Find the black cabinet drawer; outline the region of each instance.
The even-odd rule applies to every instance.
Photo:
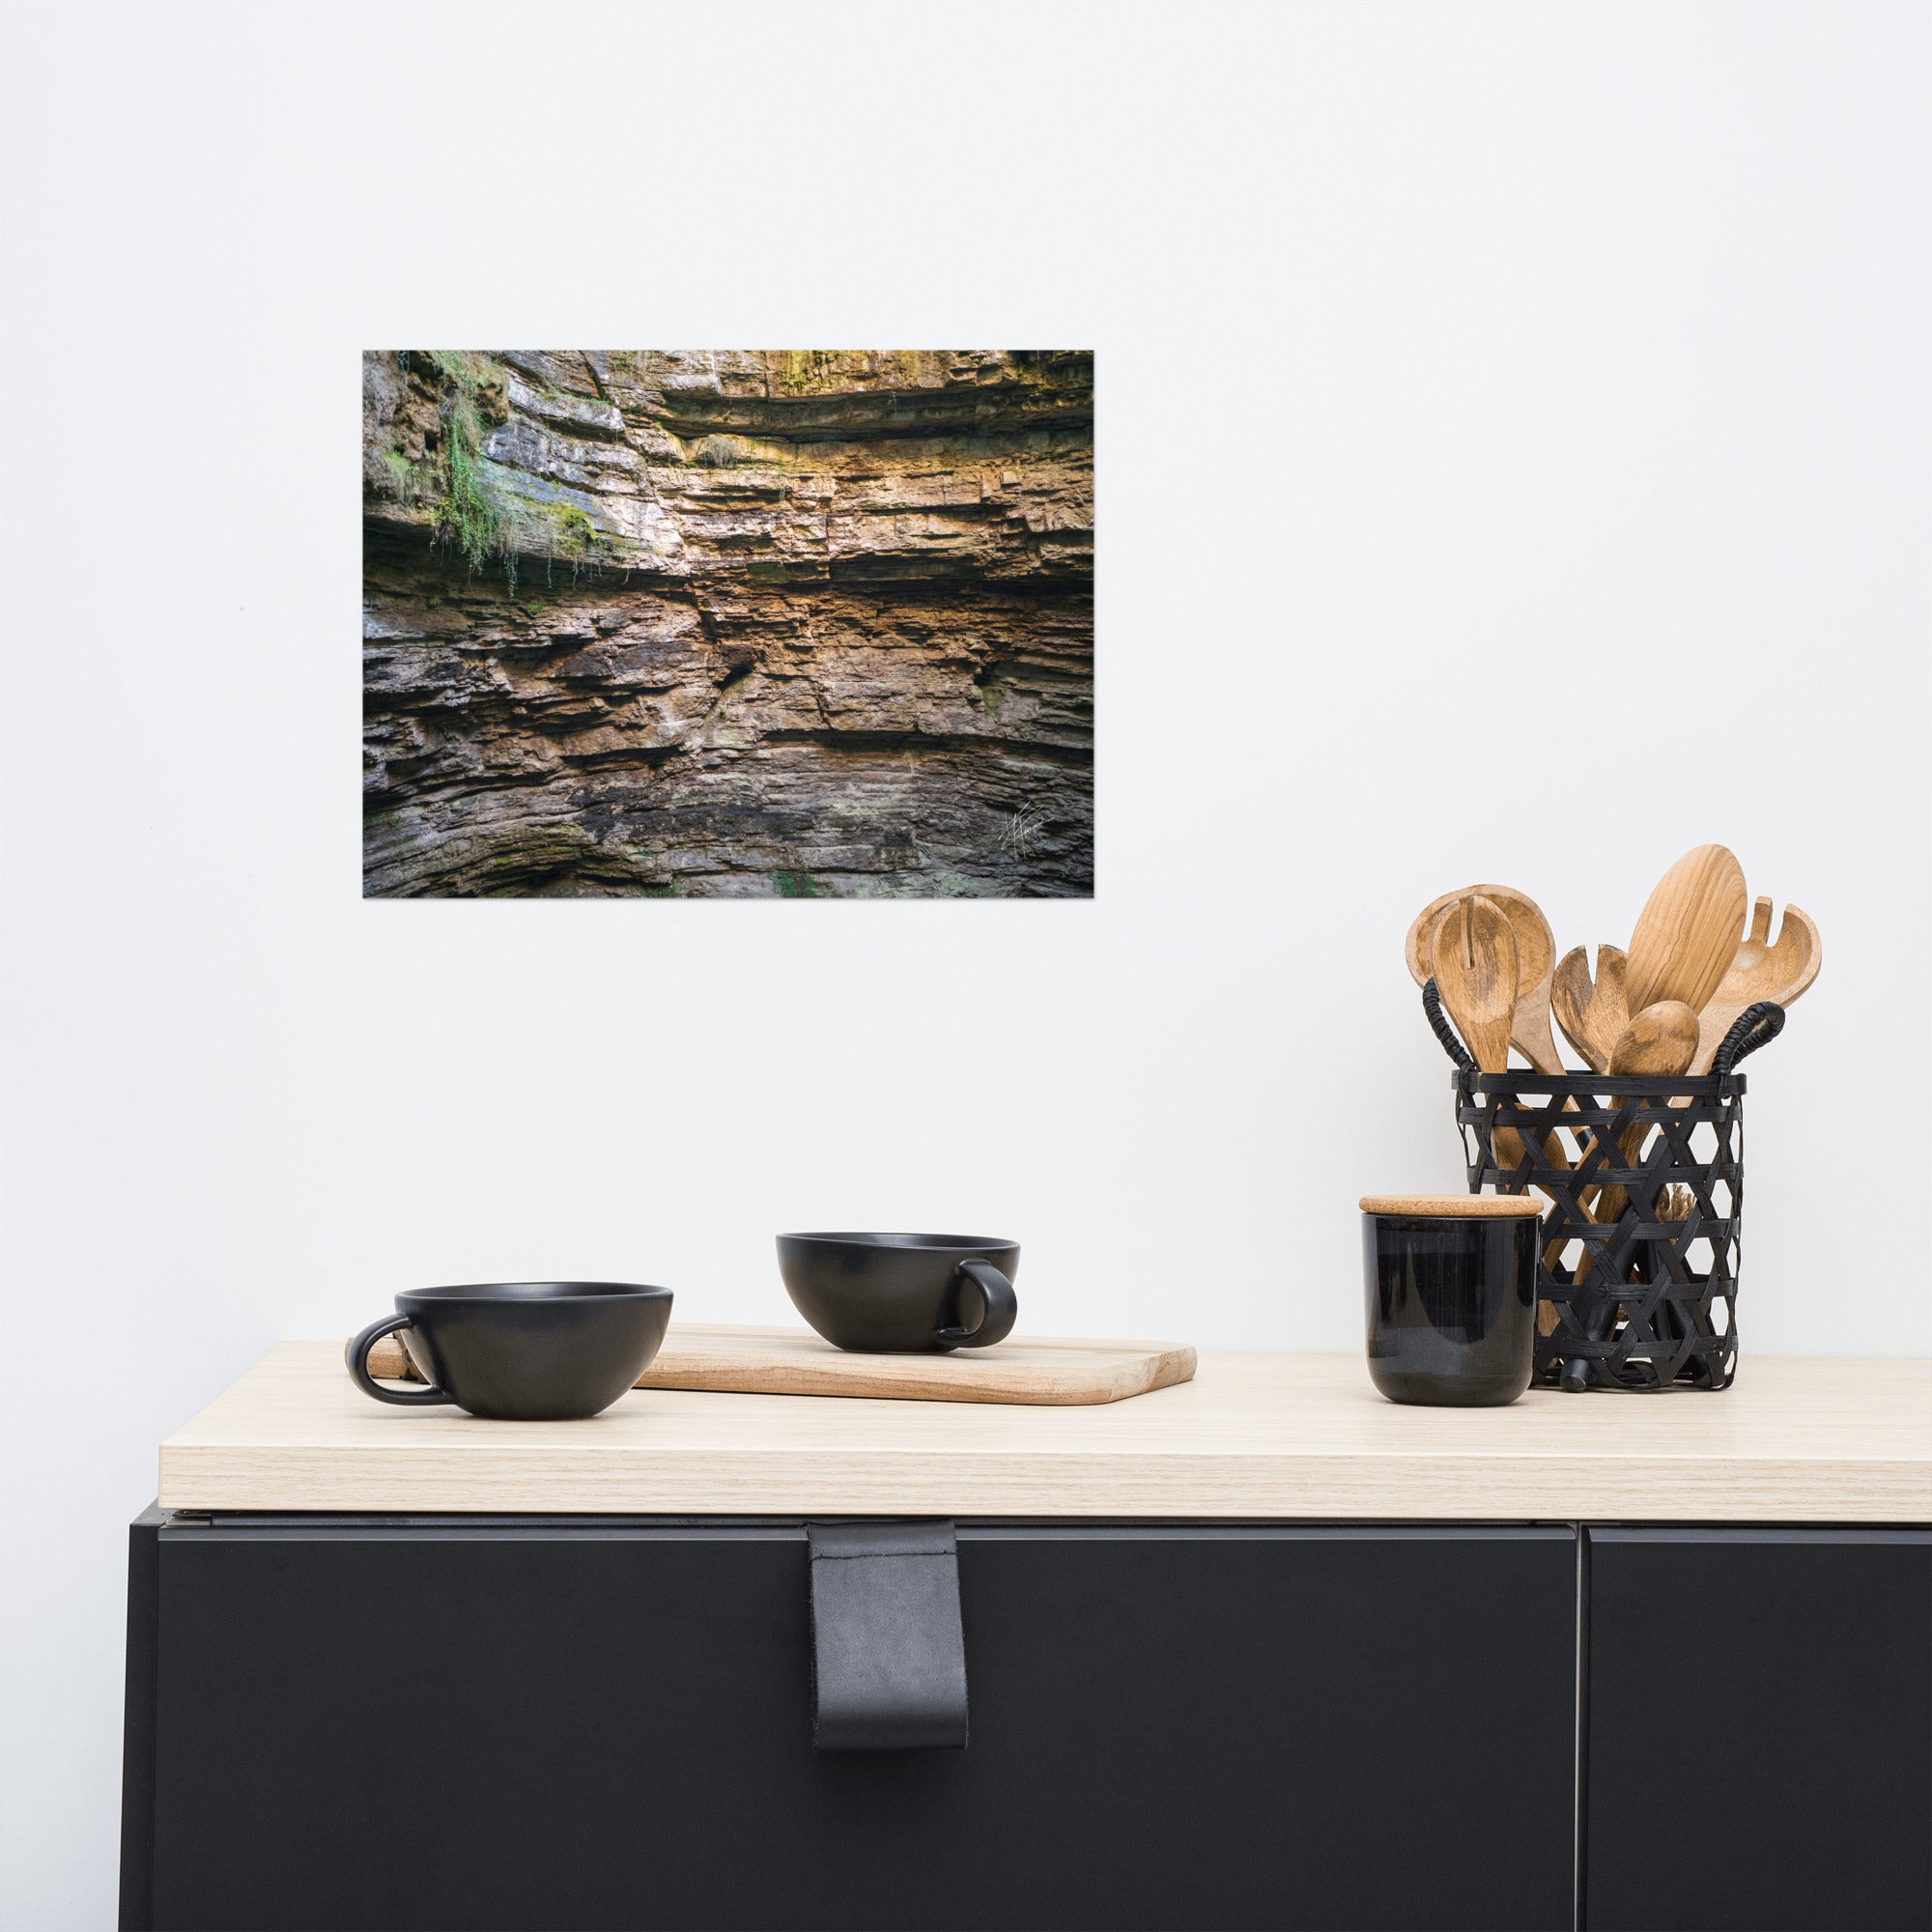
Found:
[[[1932,1926],[1932,1533],[1913,1530],[1590,1530],[1585,1921],[1591,1932],[1774,1932]]]
[[[571,1520],[281,1522],[158,1531],[150,1873],[136,1872],[127,1915],[161,1927],[1097,1927],[1569,1926],[1573,1912],[1576,1540],[1568,1529],[961,1523],[958,1566],[972,1710],[967,1750],[815,1754],[810,1736],[806,1543],[800,1523]]]

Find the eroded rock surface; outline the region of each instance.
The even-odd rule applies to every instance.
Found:
[[[1093,892],[1093,359],[1075,352],[603,352],[371,353],[364,367],[366,895],[1071,896]]]

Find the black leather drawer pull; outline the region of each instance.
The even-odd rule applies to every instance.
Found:
[[[967,1690],[953,1523],[945,1521],[808,1524],[813,1660],[814,1747],[821,1751],[966,1747]]]

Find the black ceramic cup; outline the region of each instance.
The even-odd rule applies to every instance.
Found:
[[[795,1308],[822,1337],[842,1350],[869,1352],[945,1352],[956,1348],[983,1348],[1003,1340],[1012,1330],[1018,1308],[1011,1281],[1019,1258],[1018,1244],[995,1238],[924,1234],[812,1233],[781,1235],[777,1239],[781,1275]]]
[[[381,1402],[409,1406],[454,1405],[481,1417],[516,1420],[575,1420],[598,1414],[633,1386],[658,1351],[668,1322],[673,1293],[665,1288],[626,1284],[562,1282],[434,1287],[396,1295],[397,1314],[369,1324],[347,1347],[348,1372],[364,1393]],[[404,1347],[429,1387],[406,1391],[383,1387],[367,1372],[367,1351],[379,1338],[399,1331]]]
[[[1375,1387],[1395,1403],[1447,1406],[1502,1406],[1514,1402],[1530,1384],[1534,1357],[1540,1202],[1490,1196],[1370,1197],[1362,1199],[1368,1367]]]

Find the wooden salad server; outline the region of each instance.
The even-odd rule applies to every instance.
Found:
[[[1431,940],[1435,926],[1446,907],[1472,896],[1481,896],[1497,906],[1508,921],[1517,948],[1518,986],[1511,1018],[1510,1040],[1536,1071],[1556,1075],[1565,1071],[1550,1030],[1551,979],[1555,957],[1551,928],[1537,903],[1514,889],[1484,883],[1440,895],[1418,914],[1407,933],[1405,950],[1407,966],[1418,987],[1432,976]]]
[[[1428,937],[1429,955],[1441,1003],[1482,1072],[1507,1072],[1512,1021],[1517,1009],[1518,955],[1513,923],[1498,904],[1479,893],[1453,900],[1439,912]],[[1497,1127],[1492,1137],[1492,1151],[1498,1168],[1508,1170],[1521,1166],[1524,1151],[1520,1135],[1512,1128]],[[1568,1165],[1554,1135],[1546,1138],[1545,1154],[1553,1166]]]
[[[1605,944],[1598,947],[1596,979],[1592,983],[1584,947],[1574,948],[1555,967],[1552,984],[1552,1002],[1557,1021],[1568,1040],[1594,1073],[1607,1073],[1616,1044],[1630,1024],[1626,991],[1626,955],[1620,948]]]
[[[1468,894],[1442,906],[1429,930],[1426,947],[1441,1003],[1482,1072],[1506,1072],[1513,1016],[1520,1010],[1514,988],[1516,977],[1515,924],[1496,902],[1480,894]],[[1498,1126],[1492,1131],[1491,1151],[1498,1170],[1509,1171],[1521,1167],[1525,1151],[1520,1135],[1514,1128]],[[1553,1168],[1569,1165],[1560,1137],[1552,1133],[1544,1140],[1545,1156]],[[1552,1333],[1557,1320],[1553,1306],[1545,1300],[1538,1310],[1539,1333]],[[1545,1266],[1554,1267],[1561,1248],[1552,1245],[1544,1258]]]
[[[1456,898],[1440,910],[1430,931],[1428,959],[1442,1004],[1482,1072],[1506,1072],[1518,980],[1518,950],[1510,921],[1496,902],[1473,892]]]
[[[1628,951],[1626,984],[1628,1006],[1634,1015],[1660,1003],[1682,1002],[1697,1014],[1709,1003],[1733,963],[1745,926],[1748,899],[1742,867],[1725,846],[1711,844],[1695,848],[1676,862],[1652,892],[1638,919]]]
[[[1519,987],[1520,954],[1516,949],[1517,920],[1480,891],[1450,897],[1440,908],[1421,947],[1407,948],[1412,972],[1418,955],[1429,962],[1442,1005],[1483,1072],[1505,1073],[1510,1045],[1523,1046],[1513,1031],[1524,1009],[1520,990],[1505,997],[1509,970],[1516,970]],[[1498,1168],[1511,1171],[1521,1164],[1524,1149],[1515,1129],[1500,1127],[1492,1134],[1492,1151]],[[1548,964],[1544,964],[1540,996],[1543,1050],[1559,1073],[1563,1068],[1548,1038]],[[1545,1157],[1552,1167],[1568,1167],[1570,1160],[1560,1138],[1552,1133],[1544,1139]],[[1531,913],[1544,937],[1543,960],[1549,957],[1548,929],[1539,909],[1519,895],[1514,896]]]
[[[1788,1007],[1815,980],[1822,961],[1822,945],[1816,924],[1802,910],[1787,902],[1776,943],[1769,939],[1773,903],[1767,895],[1755,899],[1749,930],[1737,946],[1727,972],[1700,1014],[1700,1040],[1690,1070],[1698,1076],[1709,1072],[1726,1033],[1747,1008],[1762,1000]]]

